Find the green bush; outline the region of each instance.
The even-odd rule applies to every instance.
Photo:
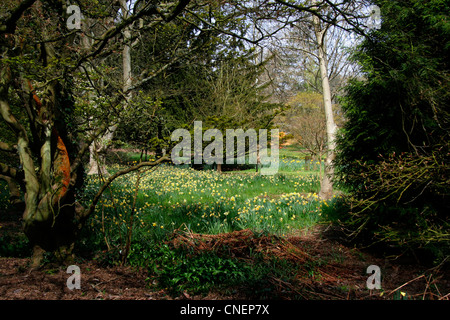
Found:
[[[350,194],[351,208],[346,225],[363,238],[370,238],[373,243],[385,242],[403,248],[432,251],[442,258],[449,240],[450,184],[450,114],[447,109],[450,104],[450,83],[448,75],[450,56],[450,24],[444,13],[450,9],[448,2],[437,0],[426,1],[412,0],[403,1],[377,0],[373,2],[380,7],[383,21],[381,29],[373,31],[361,44],[353,57],[361,66],[364,77],[351,81],[342,100],[342,109],[347,120],[339,133],[335,163],[337,180]]]
[[[13,236],[8,234],[0,235],[0,256],[5,257],[17,257],[22,258],[30,256],[32,251],[27,238],[23,235]]]

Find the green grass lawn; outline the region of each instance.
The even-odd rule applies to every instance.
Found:
[[[321,210],[327,203],[318,199],[317,193],[320,187],[319,177],[315,174],[279,174],[271,176],[263,176],[253,172],[240,173],[234,172],[221,174],[211,170],[198,171],[190,168],[179,168],[171,166],[162,166],[152,172],[142,172],[135,204],[134,223],[134,233],[136,237],[162,237],[176,229],[188,230],[197,233],[219,233],[250,228],[252,230],[284,235],[313,226],[320,220]],[[133,196],[136,185],[137,173],[118,178],[111,187],[110,191],[105,192],[89,224],[94,230],[104,230],[111,235],[125,232],[128,226],[134,200]],[[91,199],[100,182],[95,178],[90,177],[85,194],[86,203]]]
[[[133,221],[133,239],[150,238],[161,239],[176,229],[187,230],[191,232],[213,234],[249,228],[256,231],[284,235],[306,229],[316,224],[320,219],[322,206],[328,204],[319,200],[317,194],[320,187],[319,163],[311,163],[307,172],[305,166],[304,153],[298,145],[290,145],[280,149],[280,160],[278,174],[270,176],[261,175],[253,169],[238,171],[228,171],[221,174],[213,170],[195,170],[185,165],[178,167],[163,165],[152,171],[142,171],[135,202],[134,195],[138,174],[134,173],[118,178],[104,194],[89,222],[89,227],[95,230],[102,230],[103,235],[117,241],[122,239],[130,225],[130,216],[134,202]],[[87,205],[102,182],[95,177],[89,177],[83,199]],[[137,154],[127,152],[124,158],[135,162]],[[113,164],[111,171],[118,170],[118,166]]]

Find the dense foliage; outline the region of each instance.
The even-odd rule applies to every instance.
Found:
[[[444,248],[450,237],[449,227],[450,193],[449,175],[450,163],[449,143],[450,125],[450,90],[449,77],[450,23],[445,12],[449,12],[450,6],[447,1],[384,1],[374,1],[380,7],[383,19],[382,28],[371,33],[358,48],[354,58],[361,66],[364,74],[363,79],[354,79],[347,88],[347,93],[342,106],[347,120],[340,134],[336,162],[339,182],[344,184],[353,197],[352,204],[353,208],[349,223],[357,234],[372,242],[383,240],[413,248],[426,247],[430,249]]]

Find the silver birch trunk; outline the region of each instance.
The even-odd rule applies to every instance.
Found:
[[[323,99],[326,119],[327,141],[327,155],[325,163],[325,171],[322,179],[321,188],[319,195],[322,199],[327,200],[331,198],[333,193],[333,186],[332,179],[334,174],[333,163],[335,155],[335,141],[337,128],[334,119],[332,105],[332,98],[328,74],[328,63],[326,51],[326,28],[322,28],[318,17],[314,16],[313,21],[314,29],[318,46],[318,57],[322,83],[323,95]]]

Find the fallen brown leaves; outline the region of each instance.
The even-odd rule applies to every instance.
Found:
[[[225,255],[238,258],[246,258],[250,259],[251,254],[260,253],[264,258],[269,259],[277,258],[292,261],[298,263],[304,263],[308,258],[308,254],[299,247],[294,245],[286,239],[273,235],[259,235],[248,229],[213,235],[201,234],[197,234],[187,231],[176,230],[172,235],[169,241],[175,248],[188,248],[195,252],[214,252],[219,255]]]

